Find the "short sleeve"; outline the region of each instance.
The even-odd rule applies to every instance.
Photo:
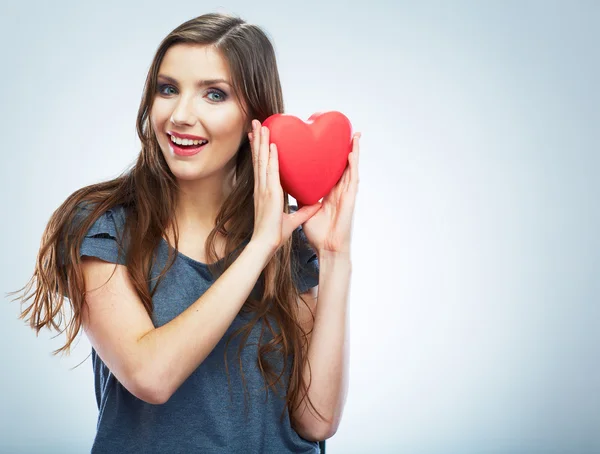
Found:
[[[301,226],[292,233],[292,250],[293,260],[292,273],[299,293],[303,293],[318,285],[319,281],[319,264],[316,252],[311,247]],[[290,211],[296,211],[294,208]]]
[[[94,222],[85,235],[80,246],[80,256],[93,256],[112,263],[125,264],[125,254],[120,245],[122,234],[123,224],[120,211],[116,208],[106,211]]]

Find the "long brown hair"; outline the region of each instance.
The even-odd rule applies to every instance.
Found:
[[[12,294],[23,291],[22,305],[33,297],[33,302],[22,311],[20,316],[38,333],[45,325],[67,335],[66,344],[52,353],[69,352],[71,344],[81,329],[85,290],[79,255],[80,246],[84,236],[95,220],[107,210],[118,205],[126,206],[128,212],[123,236],[128,238],[127,250],[123,252],[130,278],[149,315],[153,309],[152,298],[160,282],[177,257],[170,247],[168,263],[158,278],[153,290],[149,288],[153,254],[168,226],[173,222],[175,249],[179,242],[174,212],[177,200],[178,185],[164,158],[149,120],[156,90],[158,69],[165,54],[172,45],[180,43],[215,46],[229,65],[233,88],[239,98],[245,100],[247,119],[255,118],[262,122],[270,115],[284,112],[283,98],[274,50],[268,38],[260,28],[232,15],[206,14],[187,21],[172,31],[159,45],[147,76],[137,118],[137,132],[142,144],[136,163],[117,178],[77,190],[53,213],[43,233],[33,275],[25,286]],[[266,265],[260,279],[264,291],[259,300],[248,298],[242,309],[253,314],[248,323],[231,335],[244,337],[239,350],[239,364],[241,369],[241,351],[253,327],[260,321],[262,325],[260,339],[267,328],[273,336],[271,341],[259,346],[258,365],[266,384],[265,391],[271,388],[275,392],[290,360],[290,375],[286,396],[286,406],[291,412],[300,395],[323,420],[307,395],[308,384],[303,381],[303,369],[310,366],[307,359],[307,337],[298,320],[299,295],[293,277],[298,265],[293,259],[292,242],[291,236]],[[209,268],[214,275],[221,273],[239,256],[239,246],[252,235],[254,223],[254,175],[248,138],[241,142],[236,158],[234,186],[218,213],[214,228],[207,238],[205,246]],[[215,246],[217,234],[225,238],[225,258],[218,270],[215,263],[219,259]],[[284,366],[278,376],[266,356],[275,353],[282,357]],[[76,222],[81,205],[89,206],[90,214],[80,222]],[[70,302],[71,315],[65,316],[64,297]],[[288,214],[291,210],[285,193],[283,210]],[[277,323],[279,331],[270,324],[269,317]]]

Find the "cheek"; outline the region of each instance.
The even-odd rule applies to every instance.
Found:
[[[152,115],[149,118],[149,120],[152,130],[156,136],[157,135],[158,131],[156,117]]]
[[[155,101],[150,114],[150,120],[153,127],[158,127],[159,129],[164,126],[165,121],[170,117],[171,111],[171,107],[159,99]]]
[[[231,108],[233,109],[220,109],[210,114],[210,119],[211,131],[214,138],[229,140],[238,140],[238,136],[241,132],[243,128],[243,120],[240,110]]]

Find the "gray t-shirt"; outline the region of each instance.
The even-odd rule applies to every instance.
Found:
[[[229,343],[227,358],[231,382],[229,387],[224,358],[225,345],[230,334],[248,321],[249,314],[240,312],[212,352],[178,389],[165,404],[158,405],[150,404],[134,396],[119,382],[92,348],[92,360],[95,379],[95,390],[99,413],[96,435],[91,453],[266,453],[319,453],[318,443],[302,439],[291,426],[288,412],[280,419],[285,403],[285,392],[289,377],[289,361],[285,375],[285,388],[279,387],[279,397],[271,389],[267,392],[256,360],[261,326],[260,322],[255,325],[242,352],[243,372],[247,388],[245,396],[238,360],[238,349],[242,336],[237,336]],[[177,252],[177,257],[172,267],[163,278],[154,294],[152,320],[156,328],[164,325],[181,313],[200,297],[214,281],[206,265]],[[80,249],[80,255],[95,256],[107,262],[125,264],[123,254],[119,254],[116,238],[122,234],[127,210],[120,205],[103,214],[86,233]],[[294,233],[294,259],[299,261],[299,273],[294,276],[301,293],[317,285],[319,264],[300,227]],[[157,259],[152,270],[152,278],[158,277],[167,262],[168,243],[162,238],[155,252]],[[272,338],[265,328],[261,344]],[[281,369],[284,359],[280,358],[276,367],[277,374]],[[259,291],[260,278],[253,291]],[[85,208],[78,213],[87,213]]]

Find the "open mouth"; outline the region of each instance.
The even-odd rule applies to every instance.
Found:
[[[193,141],[188,139],[178,140],[179,143],[175,143],[174,136],[170,135],[169,134],[170,141],[174,144],[181,148],[187,149],[188,148],[196,148],[208,143],[208,140],[195,140]]]
[[[186,139],[182,140],[183,143],[177,143],[173,140],[173,136],[169,135],[169,141],[174,153],[181,155],[187,156],[192,155],[200,151],[208,142],[207,140],[203,140],[193,141]]]

